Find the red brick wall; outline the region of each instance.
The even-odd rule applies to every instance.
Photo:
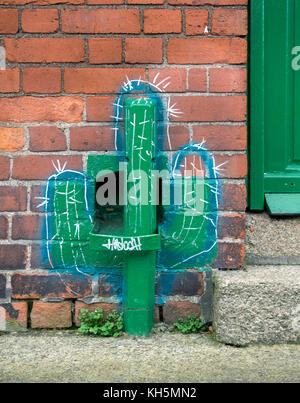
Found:
[[[188,141],[200,141],[206,137],[206,145],[219,163],[228,161],[221,175],[223,189],[220,204],[218,255],[213,267],[235,269],[243,265],[246,197],[245,180],[247,169],[246,146],[246,112],[247,0],[0,0],[0,24],[1,46],[5,48],[6,68],[0,71],[0,302],[10,302],[10,287],[15,298],[13,272],[39,273],[43,270],[36,265],[36,252],[39,246],[41,217],[34,198],[39,195],[44,181],[53,171],[52,161],[58,158],[68,161],[68,168],[85,169],[87,156],[90,151],[102,152],[114,149],[114,142],[110,128],[113,99],[126,77],[152,79],[158,72],[172,79],[166,91],[184,113],[174,120],[174,141],[178,147]],[[96,142],[94,134],[95,126],[101,127],[101,140]],[[70,304],[62,304],[57,309],[70,311]],[[67,314],[62,321],[71,323]],[[87,284],[87,293],[92,285]],[[35,298],[30,294],[25,299]],[[36,327],[36,314],[33,319]]]

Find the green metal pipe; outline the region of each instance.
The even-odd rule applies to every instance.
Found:
[[[127,99],[124,104],[124,139],[127,162],[127,172],[124,176],[125,182],[126,198],[127,202],[124,207],[124,235],[136,238],[136,245],[141,245],[140,237],[157,233],[156,206],[150,202],[153,188],[156,184],[153,179],[152,174],[156,152],[156,101],[148,99]],[[154,323],[156,250],[144,250],[142,246],[139,251],[134,250],[126,254],[124,268],[124,281],[123,306],[125,329],[128,334],[143,336],[149,335]]]

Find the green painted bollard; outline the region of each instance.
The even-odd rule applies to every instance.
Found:
[[[124,106],[124,134],[125,150],[127,161],[127,175],[124,175],[125,179],[124,189],[126,190],[126,198],[127,202],[124,207],[124,235],[131,237],[135,240],[135,245],[130,253],[126,254],[124,268],[124,278],[123,309],[126,333],[133,335],[149,335],[154,323],[155,276],[156,260],[156,252],[153,247],[145,246],[151,237],[156,240],[155,250],[159,248],[159,236],[157,235],[156,210],[155,203],[151,203],[155,184],[152,174],[156,152],[156,102],[149,99],[126,99]]]

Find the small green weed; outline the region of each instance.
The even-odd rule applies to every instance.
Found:
[[[199,333],[199,332],[207,330],[207,326],[205,325],[201,322],[201,318],[196,315],[191,315],[185,320],[181,318],[177,320],[179,321],[173,324],[175,330],[179,331],[184,334],[193,333]]]
[[[96,308],[95,312],[89,312],[88,309],[81,309],[81,314],[79,317],[81,324],[80,328],[77,330],[81,333],[86,334],[91,334],[98,335],[104,337],[116,337],[120,336],[122,331],[124,327],[122,314],[119,315],[115,309],[109,314],[105,318],[102,309]]]

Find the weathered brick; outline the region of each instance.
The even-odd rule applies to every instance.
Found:
[[[119,309],[119,305],[115,303],[105,303],[101,302],[97,303],[87,304],[81,301],[76,301],[75,304],[75,325],[79,327],[81,323],[79,317],[81,314],[81,309],[88,309],[89,312],[94,312],[96,308],[101,309],[102,309],[103,313],[105,317],[114,310],[118,310]]]
[[[7,245],[0,245],[0,270],[16,270],[25,269],[27,260],[27,249],[26,245],[12,244]]]
[[[67,161],[66,167],[70,169],[75,169],[82,170],[82,157],[77,155],[66,156],[60,155],[27,155],[25,156],[19,156],[14,159],[13,168],[13,172],[12,176],[16,179],[25,179],[29,180],[40,179],[45,179],[55,172],[54,163],[57,167],[57,161],[60,161],[60,165],[62,168]]]
[[[84,0],[0,0],[0,4],[9,5],[23,5],[30,4],[34,2],[35,5],[45,5],[64,4],[77,5],[84,4]]]
[[[45,195],[46,181],[44,185],[32,185],[31,188],[30,208],[30,210],[33,212],[39,212],[45,211],[42,209],[46,206],[37,207],[42,203],[43,199],[42,201],[41,197],[42,199]]]
[[[23,71],[23,91],[26,93],[60,93],[61,89],[61,68],[25,68]]]
[[[86,101],[86,105],[87,121],[102,122],[112,121],[113,111],[113,104],[116,97],[104,96],[102,97],[87,97]]]
[[[27,321],[28,307],[26,302],[14,302],[12,303],[5,303],[0,305],[1,307],[5,309],[6,313],[6,321],[13,322],[15,322],[22,326],[22,327],[27,328]]]
[[[10,175],[10,161],[9,157],[4,156],[0,156],[0,180],[4,180],[9,179]]]
[[[247,174],[247,154],[235,154],[231,155],[223,154],[215,155],[215,161],[216,167],[220,166],[219,175],[220,178],[246,178]]]
[[[190,91],[205,92],[206,92],[207,88],[207,70],[203,68],[190,68],[188,72],[188,88]]]
[[[91,38],[88,40],[89,62],[92,64],[102,64],[109,63],[113,64],[122,62],[122,38]]]
[[[70,123],[79,122],[82,120],[83,108],[83,101],[81,97],[69,97],[65,96],[57,97],[39,97],[24,96],[16,98],[0,98],[0,120],[7,122],[56,122],[60,121]]]
[[[24,32],[39,33],[53,33],[59,30],[59,17],[57,9],[25,9],[22,13],[21,19],[22,29]]]
[[[211,125],[193,125],[193,142],[200,142],[205,138],[205,145],[208,150],[225,151],[242,151],[246,150],[247,144],[247,126]]]
[[[8,235],[8,220],[7,216],[2,216],[1,214],[0,219],[0,239],[7,239]]]
[[[225,183],[227,184],[221,184],[221,195],[219,199],[219,206],[220,210],[235,211],[245,211],[246,207],[246,189],[245,185],[237,184],[231,184]]]
[[[200,122],[205,121],[217,122],[230,121],[236,121],[238,122],[246,120],[246,114],[247,110],[246,105],[247,100],[245,96],[236,95],[228,96],[177,96],[171,97],[171,105],[176,103],[176,109],[179,109],[183,113],[176,117],[172,117],[172,120],[177,121],[196,121]]]
[[[194,272],[187,272],[180,272],[158,273],[156,280],[156,295],[161,296],[183,295],[184,296],[194,296],[196,295],[201,296],[204,292],[204,284],[203,277],[202,273]]]
[[[162,63],[163,51],[163,45],[162,38],[125,38],[125,63]]]
[[[218,63],[239,64],[246,63],[247,59],[247,43],[245,39],[239,38],[187,38],[189,39],[181,38],[170,38],[167,47],[167,57],[169,63],[182,64],[203,64]]]
[[[187,317],[191,315],[195,315],[199,316],[201,312],[201,309],[199,304],[192,303],[188,301],[167,301],[163,306],[163,317],[164,321],[168,324],[172,324],[178,321],[179,318],[187,319]]]
[[[4,127],[0,127],[0,151],[9,152],[13,152],[20,151],[24,146],[24,129],[22,128]]]
[[[18,10],[16,9],[1,9],[0,12],[0,34],[16,34],[18,31]]]
[[[95,10],[91,9],[82,9],[78,10],[64,9],[61,14],[62,22],[62,32],[71,33],[101,33],[106,34],[111,33],[136,34],[140,33],[140,24],[139,11],[134,9],[99,9]]]
[[[157,68],[153,69],[149,69],[149,81],[153,83],[156,87],[166,92],[184,92],[186,89],[186,70],[183,68]]]
[[[126,0],[87,0],[87,4],[90,5],[111,5],[124,4],[124,1]]]
[[[44,218],[43,216],[33,215],[14,215],[12,218],[12,239],[19,240],[19,239],[30,240],[36,240],[43,239],[43,233],[42,233]]]
[[[4,40],[6,52],[6,59],[10,62],[33,63],[43,63],[66,62],[79,62],[84,61],[85,57],[84,52],[84,40],[80,38],[22,38],[18,39],[12,38],[7,38]]]
[[[10,69],[0,70],[0,92],[4,93],[8,93],[19,92],[20,86],[20,76],[19,69],[17,68],[12,68],[14,69]]]
[[[203,35],[208,27],[208,19],[209,17],[208,10],[204,9],[200,9],[198,10],[194,9],[188,10],[189,9],[185,10],[186,31],[186,35]]]
[[[10,186],[0,186],[0,211],[25,211],[27,203],[27,191],[26,187],[20,186],[16,187]]]
[[[0,298],[5,298],[6,296],[6,276],[4,274],[0,274]]]
[[[90,294],[92,290],[92,284],[91,279],[85,276],[66,274],[43,274],[21,273],[13,273],[11,279],[11,286],[12,298],[19,299],[30,299],[53,298],[82,298]]]
[[[236,214],[227,214],[225,215],[220,215],[218,219],[218,237],[221,238],[231,238],[242,239],[245,237],[246,221],[246,215]]]
[[[109,93],[118,93],[124,83],[128,80],[126,78],[138,80],[140,76],[143,80],[145,77],[145,70],[134,68],[132,69],[122,68],[65,68],[64,85],[66,93],[93,93],[97,94],[102,93],[104,94]]]
[[[226,269],[237,269],[243,266],[245,251],[245,247],[244,243],[220,243],[219,241],[217,256],[215,260],[212,265],[213,268]]]
[[[217,8],[219,9],[214,9],[212,17],[212,26],[211,30],[213,34],[224,35],[230,35],[243,36],[247,35],[247,10],[233,9]]]
[[[120,275],[116,274],[101,274],[100,273],[98,282],[99,286],[99,296],[102,297],[106,297],[119,296],[121,295],[122,287],[122,279]]]
[[[247,91],[247,73],[246,69],[235,68],[231,69],[227,68],[220,68],[216,69],[209,69],[210,81],[210,92],[238,92],[242,93]]]
[[[103,127],[97,126],[93,127],[90,126],[86,127],[77,127],[71,128],[70,135],[70,150],[99,150],[103,151],[114,150],[115,148],[114,134],[110,127],[105,126]]]
[[[190,141],[190,135],[188,126],[184,126],[180,125],[182,126],[169,126],[169,137],[168,135],[164,135],[164,149],[167,150],[178,150],[178,148],[189,143]]]
[[[182,30],[182,18],[180,10],[156,9],[144,9],[144,33],[148,34],[169,33],[180,33]]]
[[[164,1],[166,0],[127,0],[127,4],[141,4],[150,5],[159,5],[164,4]]]
[[[32,328],[68,328],[72,326],[71,305],[71,301],[55,302],[46,302],[34,301],[32,309],[30,316]]]
[[[168,0],[168,4],[173,5],[187,5],[196,6],[201,5],[201,6],[205,5],[222,6],[232,5],[235,6],[242,5],[246,5],[248,4],[248,0]]]
[[[30,150],[38,152],[41,151],[65,151],[67,146],[66,142],[66,138],[64,132],[60,128],[52,126],[39,126],[37,127],[32,127],[29,129],[30,137]]]

